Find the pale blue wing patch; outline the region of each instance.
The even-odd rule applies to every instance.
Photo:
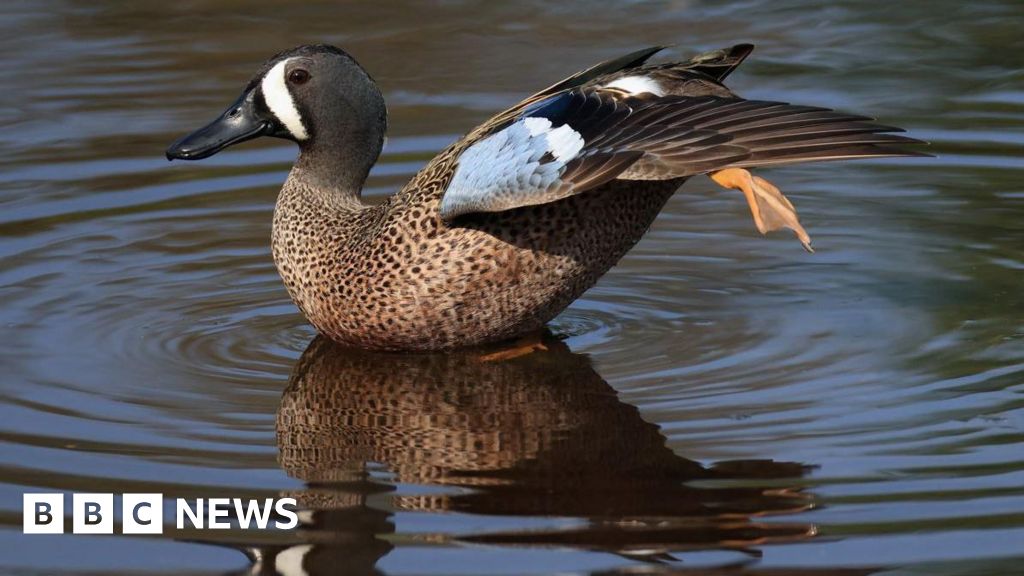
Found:
[[[549,118],[531,117],[521,119],[472,145],[461,154],[454,174],[444,194],[440,207],[440,215],[447,220],[472,212],[497,212],[524,206],[548,203],[573,194],[573,183],[561,180],[567,164],[579,155],[584,146],[584,139],[568,123],[554,128]]]

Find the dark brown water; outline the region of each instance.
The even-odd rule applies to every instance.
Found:
[[[0,414],[0,572],[23,574],[214,573],[303,569],[308,573],[560,573],[714,567],[727,574],[779,569],[1018,574],[1024,560],[1024,39],[1024,6],[1017,2],[630,2],[601,7],[587,3],[298,4],[193,0],[181,2],[6,2],[0,10],[0,320],[4,329]],[[268,250],[271,204],[296,151],[277,141],[242,145],[201,164],[167,164],[163,147],[230,104],[264,57],[298,43],[333,42],[351,51],[381,83],[390,106],[390,141],[365,193],[371,201],[395,191],[440,148],[497,110],[583,67],[652,43],[677,43],[676,56],[742,41],[760,46],[730,83],[742,95],[867,112],[931,141],[939,157],[801,166],[765,172],[796,204],[819,252],[809,256],[786,233],[760,238],[741,197],[697,178],[676,195],[644,241],[593,290],[552,323],[548,350],[506,362],[481,362],[473,356],[379,356],[340,350],[320,341],[287,299]],[[297,497],[310,511],[296,532],[174,532],[159,537],[21,536],[22,492],[161,492],[168,496]]]

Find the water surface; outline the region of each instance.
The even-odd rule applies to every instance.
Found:
[[[0,570],[19,574],[154,573],[222,574],[302,569],[310,573],[574,573],[714,567],[724,573],[797,572],[1013,573],[1024,559],[1024,28],[1024,9],[1016,1],[899,3],[884,9],[862,2],[626,2],[598,8],[587,2],[337,4],[192,1],[174,3],[8,2],[0,9],[0,78],[0,319],[4,327],[0,414]],[[496,111],[577,70],[646,45],[669,42],[676,57],[747,40],[759,48],[729,82],[742,95],[869,113],[931,142],[938,157],[800,166],[764,171],[795,203],[818,251],[810,256],[788,234],[757,235],[741,196],[697,177],[676,194],[644,240],[597,286],[554,321],[543,351],[501,362],[481,362],[477,354],[385,356],[346,351],[319,340],[286,297],[269,256],[270,210],[295,150],[280,142],[248,143],[199,164],[167,164],[162,149],[230,104],[265,57],[298,43],[331,42],[347,48],[380,82],[390,106],[390,140],[364,194],[372,203],[395,191],[439,149]],[[310,512],[295,532],[168,531],[161,537],[20,535],[22,492],[161,492],[168,496],[296,497]]]

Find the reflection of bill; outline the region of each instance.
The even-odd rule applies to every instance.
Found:
[[[168,501],[174,503],[177,530],[292,529],[299,525],[295,498],[244,499],[240,498],[178,498],[166,501],[160,493],[125,493],[120,497],[120,534],[163,534],[164,507]],[[76,534],[113,534],[115,530],[114,520],[117,515],[114,493],[75,493],[72,497],[72,532]],[[27,534],[64,534],[64,495],[60,493],[41,494],[31,493],[23,496],[23,532]]]
[[[794,485],[806,468],[799,464],[757,460],[721,463],[708,467],[674,454],[656,425],[644,421],[635,407],[620,401],[616,393],[593,369],[587,357],[572,353],[562,342],[548,338],[530,354],[504,354],[497,350],[431,355],[389,355],[350,351],[318,337],[295,366],[277,416],[280,463],[287,473],[306,482],[309,487],[293,494],[302,509],[299,542],[229,544],[246,551],[254,561],[253,569],[300,567],[304,573],[332,573],[343,564],[352,573],[373,573],[376,563],[392,549],[396,530],[392,511],[461,512],[478,515],[537,518],[529,530],[508,530],[508,522],[494,523],[496,530],[466,536],[417,534],[409,536],[418,542],[483,542],[494,545],[556,546],[605,551],[643,560],[669,560],[671,553],[694,549],[728,549],[755,552],[754,546],[811,538],[815,527],[804,523],[760,522],[759,517],[795,513],[811,508],[814,498]],[[413,494],[390,495],[403,483],[436,486]],[[572,518],[577,522],[543,522],[547,517]],[[382,465],[384,474],[368,474]],[[488,524],[484,517],[473,528]]]

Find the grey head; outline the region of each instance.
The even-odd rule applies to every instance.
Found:
[[[298,144],[301,152],[296,166],[312,184],[324,187],[359,188],[380,152],[386,129],[386,107],[378,86],[360,65],[342,49],[326,45],[304,45],[278,54],[267,61],[246,87],[239,98],[211,123],[180,139],[170,146],[166,153],[168,159],[197,160],[209,157],[229,146],[262,136],[268,136],[292,140]]]

